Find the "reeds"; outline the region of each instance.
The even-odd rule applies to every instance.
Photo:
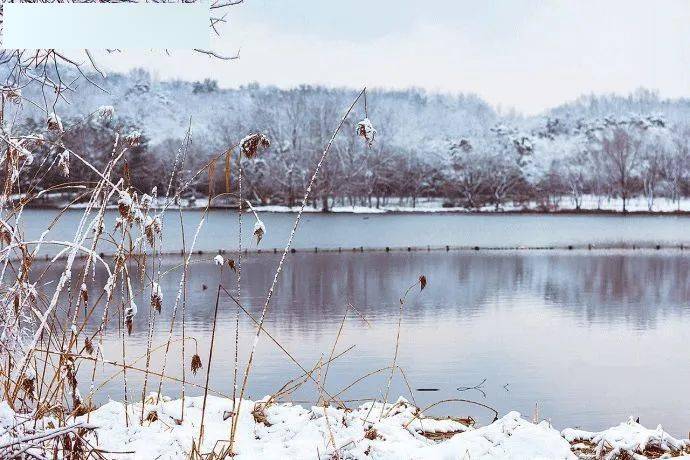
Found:
[[[257,318],[251,315],[242,300],[243,214],[247,207],[255,217],[253,235],[258,246],[267,229],[243,193],[243,161],[251,161],[271,145],[269,139],[262,133],[250,134],[194,171],[184,175],[192,132],[189,126],[174,159],[166,193],[159,199],[157,191],[134,190],[129,181],[128,151],[140,143],[141,133],[113,133],[113,144],[105,166],[101,171],[87,160],[90,156],[63,144],[63,136],[78,125],[65,125],[55,113],[48,117],[45,137],[39,141],[51,153],[42,160],[43,169],[29,189],[20,190],[17,181],[27,157],[16,154],[26,140],[0,132],[0,145],[4,159],[4,194],[0,202],[0,316],[0,392],[11,408],[26,420],[17,427],[11,452],[29,448],[60,458],[98,457],[88,419],[103,386],[121,378],[123,402],[141,403],[141,411],[133,418],[126,409],[123,424],[157,423],[158,412],[146,410],[146,403],[159,404],[168,381],[181,385],[181,424],[184,420],[186,387],[192,387],[204,393],[200,430],[191,455],[205,455],[204,428],[207,395],[220,392],[210,387],[220,301],[229,300],[235,305],[231,424],[226,443],[214,444],[214,459],[234,455],[242,403],[249,386],[258,342],[263,334],[301,371],[276,391],[270,399],[252,410],[258,423],[267,423],[265,409],[309,382],[316,387],[325,416],[331,403],[346,408],[342,395],[356,383],[383,372],[389,372],[382,408],[386,408],[392,381],[397,370],[407,380],[397,362],[400,343],[403,308],[408,292],[417,285],[424,289],[427,281],[423,275],[401,297],[394,357],[390,365],[369,373],[336,391],[326,388],[330,365],[352,350],[336,351],[349,312],[353,312],[360,321],[368,322],[352,303],[347,306],[328,357],[312,365],[305,364],[276,340],[265,328],[275,290],[314,185],[338,134],[366,90],[359,92],[333,132],[311,174],[300,207]],[[209,348],[200,351],[196,338],[187,334],[187,284],[192,258],[212,201],[222,195],[238,201],[238,253],[230,260],[221,259]],[[187,246],[181,208],[178,215],[183,237],[179,280],[173,301],[161,288],[163,263],[164,216],[200,174],[212,174],[221,155],[225,160],[225,192],[210,198]],[[47,234],[67,212],[74,212],[74,203],[62,210],[37,240],[24,237],[22,213],[39,194],[40,180],[54,169],[67,176],[76,163],[94,172],[99,179],[94,183],[65,183],[64,187],[78,187],[83,210],[70,241],[50,240]],[[240,376],[240,325],[243,314],[257,326],[243,372]],[[105,333],[118,334],[120,357],[116,360],[103,357]],[[182,378],[168,374],[173,344],[181,344]],[[133,357],[129,341],[138,333],[145,334],[145,354]],[[42,247],[55,247],[58,253],[45,264],[34,264]],[[234,296],[224,284],[225,263],[235,276]],[[231,190],[231,154],[237,148],[236,191]],[[370,123],[357,129],[368,145],[375,139]],[[187,362],[193,375],[204,370],[204,385],[187,381]],[[156,320],[163,310],[171,314],[169,327],[162,331]],[[116,206],[118,217],[112,226],[105,221],[107,208]],[[330,455],[339,459],[339,449],[331,433],[329,443]],[[132,388],[131,374],[143,374],[141,388]],[[80,375],[88,375],[88,393],[80,393]],[[86,117],[113,115],[111,108],[99,110]],[[106,378],[99,377],[106,365],[117,371]],[[162,354],[160,368],[152,367],[154,353]],[[152,377],[159,379],[155,393],[148,395]],[[98,251],[105,246],[115,255],[105,259]],[[106,275],[104,286],[98,286],[96,270]],[[37,435],[27,438],[24,426],[32,425]],[[57,279],[45,279],[53,268],[59,268]],[[189,358],[186,343],[194,341],[194,354]],[[146,318],[146,330],[138,331],[140,317]],[[12,202],[9,195],[20,193],[23,198]],[[75,417],[85,414],[87,422],[75,422]],[[44,423],[47,417],[57,426],[50,428]],[[375,430],[366,435],[376,439]]]

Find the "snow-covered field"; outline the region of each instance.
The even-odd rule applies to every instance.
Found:
[[[462,207],[443,207],[444,199],[440,198],[425,198],[417,201],[414,207],[409,203],[398,204],[398,199],[390,200],[389,204],[377,207],[359,206],[333,206],[329,211],[339,213],[356,213],[415,212],[419,213],[436,212],[471,212],[467,209]],[[621,198],[598,197],[593,195],[582,196],[581,211],[596,211],[621,212],[623,207]],[[680,203],[663,197],[654,200],[651,212],[690,212],[690,199],[686,198],[681,199]],[[543,211],[540,205],[534,202],[527,203],[507,203],[501,206],[496,210],[495,206],[488,206],[480,207],[477,211],[488,212]],[[646,198],[642,196],[627,199],[626,208],[628,212],[650,212]],[[300,208],[275,205],[253,206],[257,211],[274,212],[297,212]],[[549,211],[575,211],[576,207],[572,199],[568,197],[564,197],[559,200],[558,205],[554,207]],[[307,207],[304,212],[321,212],[320,208]]]
[[[536,202],[518,203],[509,202],[504,204],[497,209],[492,205],[485,206],[475,210],[469,210],[463,207],[444,207],[445,198],[419,198],[413,207],[411,200],[400,200],[396,198],[392,198],[384,205],[370,207],[361,205],[350,206],[332,205],[328,211],[337,213],[371,214],[391,212],[413,212],[417,213],[440,212],[468,212],[472,211],[487,212],[511,212],[524,211],[545,212],[543,206]],[[678,202],[665,197],[656,198],[650,211],[646,197],[642,196],[628,198],[626,205],[627,212],[657,212],[661,213],[678,212],[690,212],[690,198],[682,198]],[[621,198],[600,197],[593,195],[583,195],[581,202],[580,211],[592,211],[621,212],[623,207]],[[167,204],[168,209],[188,208],[202,209],[208,206],[208,197],[199,197],[195,199],[181,198],[177,204]],[[51,194],[42,204],[49,207],[59,207],[66,206],[74,196],[68,194]],[[254,210],[264,212],[299,212],[299,206],[290,207],[283,205],[254,205]],[[549,208],[548,212],[567,211],[576,211],[575,202],[569,197],[561,197],[556,204]],[[163,199],[154,199],[151,207],[157,209],[165,207],[166,203]],[[321,212],[321,207],[306,206],[304,212]],[[212,202],[212,207],[226,207],[225,202]],[[86,207],[86,203],[73,203],[71,208],[79,208]],[[14,195],[12,199],[19,200],[22,195]],[[118,207],[113,203],[112,208]]]
[[[631,420],[601,432],[589,432],[573,429],[557,430],[547,421],[532,423],[516,412],[510,412],[489,425],[480,427],[450,418],[442,419],[423,416],[412,404],[401,398],[393,404],[366,403],[350,411],[331,407],[304,407],[286,403],[266,405],[264,401],[243,401],[235,448],[238,459],[428,459],[569,459],[586,458],[637,459],[667,457],[690,458],[690,441],[675,439],[660,428],[647,429]],[[143,411],[143,424],[141,403],[128,406],[128,427],[124,404],[111,401],[87,415],[78,417],[72,421],[94,427],[94,432],[87,435],[90,442],[107,452],[106,457],[136,459],[182,459],[188,457],[194,441],[198,444],[203,398],[197,397],[185,399],[184,420],[180,420],[182,401],[158,400],[154,394],[148,398]],[[208,452],[228,439],[231,423],[229,415],[233,405],[230,399],[209,396],[206,407],[202,452]],[[31,435],[30,424],[18,425],[22,420],[3,401],[0,405],[0,458],[10,457],[9,444],[19,436],[28,439]],[[44,419],[38,425],[52,430],[49,419]],[[40,455],[46,453],[34,447],[31,451]],[[29,444],[26,440],[15,452]]]

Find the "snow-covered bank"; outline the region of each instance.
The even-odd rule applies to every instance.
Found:
[[[410,199],[390,198],[387,203],[374,206],[354,205],[356,206],[333,204],[329,208],[329,212],[336,213],[371,214],[380,214],[389,212],[406,213],[472,212],[492,213],[513,212],[551,213],[556,212],[594,212],[621,213],[624,205],[621,198],[600,197],[593,195],[583,195],[578,209],[571,197],[560,197],[550,204],[531,202],[506,202],[497,208],[492,204],[473,209],[450,205],[445,198],[419,198],[413,207]],[[690,198],[685,198],[675,201],[669,198],[661,197],[654,199],[651,210],[646,197],[639,196],[626,199],[626,211],[633,213],[690,213]],[[163,198],[153,199],[150,206],[153,209],[205,209],[209,204],[208,197],[199,197],[194,199],[182,198],[176,203],[167,203]],[[75,197],[70,194],[52,194],[47,199],[33,202],[32,206],[52,208],[60,208],[68,206],[77,209],[85,208],[86,203],[69,203]],[[299,212],[300,206],[270,205],[257,205],[252,206],[258,212],[278,212],[282,213]],[[225,201],[211,200],[211,208],[228,208],[236,205]],[[318,207],[306,206],[303,212],[314,213],[321,213],[320,202]],[[107,208],[116,209],[118,205],[114,203]],[[24,196],[16,195],[12,199],[18,200]]]
[[[328,211],[337,213],[372,214],[389,212],[410,213],[466,212],[498,213],[503,212],[540,212],[544,213],[557,212],[604,212],[617,213],[622,212],[624,202],[619,198],[610,198],[591,195],[584,195],[581,200],[579,210],[571,198],[563,197],[550,206],[546,207],[542,204],[534,202],[516,203],[505,203],[497,208],[493,205],[472,209],[456,206],[449,206],[443,198],[426,198],[417,200],[414,206],[407,202],[399,203],[397,199],[390,200],[388,204],[377,207],[359,206],[346,206],[334,205]],[[636,213],[661,213],[690,212],[690,199],[684,198],[679,201],[674,201],[668,198],[658,198],[654,200],[651,211],[646,198],[642,196],[626,199],[626,211]],[[277,205],[253,206],[257,211],[272,212],[297,212],[300,208]],[[321,212],[320,208],[307,207],[304,212]]]
[[[489,425],[477,427],[455,419],[439,419],[419,415],[418,409],[401,397],[395,404],[366,403],[353,410],[318,407],[307,408],[286,403],[266,405],[262,402],[244,401],[235,449],[239,459],[294,459],[311,458],[384,459],[524,459],[631,458],[638,459],[690,455],[690,441],[675,439],[661,429],[649,430],[631,420],[616,427],[597,433],[569,429],[559,432],[546,421],[535,424],[522,418],[518,412],[510,412]],[[149,398],[142,415],[142,404],[128,406],[129,427],[125,423],[125,405],[113,400],[87,415],[77,417],[73,422],[86,422],[96,426],[95,433],[87,435],[90,442],[117,458],[146,459],[182,459],[188,456],[193,442],[198,441],[202,407],[202,397],[186,398],[183,419],[181,422],[181,400],[160,402],[154,397]],[[207,401],[202,452],[210,452],[219,440],[227,440],[230,432],[232,400],[210,396]],[[10,456],[9,443],[18,436],[26,436],[26,424],[13,429],[22,420],[3,401],[0,405],[0,456]],[[45,418],[38,426],[50,427],[51,420]]]

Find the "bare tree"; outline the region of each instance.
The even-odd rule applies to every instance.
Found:
[[[81,77],[96,86],[100,87],[94,75],[106,78],[105,74],[97,62],[92,51],[85,49],[81,52],[68,54],[55,49],[23,50],[0,49],[0,88],[3,93],[12,92],[19,99],[35,106],[49,115],[55,108],[60,100],[66,101],[67,94],[75,92],[75,82]],[[221,36],[221,24],[226,23],[229,9],[244,2],[244,0],[213,0],[210,7],[209,27],[214,34]],[[30,85],[37,85],[41,86],[42,100],[37,101],[22,97],[22,90]],[[194,49],[198,52],[216,59],[231,60],[239,58],[239,52],[230,56],[222,55],[212,50],[204,49]],[[64,78],[64,68],[74,68],[79,74],[78,78]],[[2,37],[3,10],[0,4],[0,46]],[[133,0],[105,0],[109,3],[131,3]],[[36,0],[40,3],[52,3],[52,0]],[[100,2],[100,0],[87,0],[83,3]],[[119,50],[108,50],[108,52],[122,52]]]
[[[610,178],[622,200],[622,211],[627,213],[626,203],[630,195],[632,184],[640,162],[640,156],[642,144],[642,140],[639,132],[636,128],[623,125],[619,125],[608,128],[604,131],[600,139],[600,149],[603,154],[604,164]]]
[[[451,193],[455,192],[460,194],[465,202],[465,206],[471,209],[481,206],[480,194],[490,181],[487,175],[488,171],[484,163],[484,159],[482,154],[474,148],[470,140],[466,139],[461,139],[460,141],[452,144],[450,148],[450,154],[449,161],[450,165],[449,184],[452,189]]]
[[[678,209],[680,209],[683,192],[683,185],[687,182],[690,165],[690,128],[686,127],[682,129],[678,129],[673,132],[672,142],[672,146],[668,155],[665,167],[665,176],[670,189],[672,199],[677,202]]]

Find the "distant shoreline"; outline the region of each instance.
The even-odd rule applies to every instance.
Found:
[[[529,208],[521,209],[501,209],[497,210],[479,209],[474,210],[462,208],[404,208],[406,209],[357,207],[353,210],[348,207],[338,207],[325,211],[308,207],[303,211],[308,214],[331,215],[353,214],[360,215],[408,215],[445,214],[488,215],[587,215],[610,216],[690,216],[690,210],[658,210],[652,211],[636,209],[624,212],[611,209],[575,209],[569,208],[550,210],[545,210]],[[258,205],[253,207],[257,213],[291,213],[295,214],[299,212],[299,207],[275,206],[262,206]],[[25,206],[25,209],[55,210],[64,209],[67,205],[66,203],[53,203],[37,204],[33,203]],[[202,210],[207,206],[196,205],[188,206],[170,205],[167,210],[176,210],[181,209],[189,211]],[[209,210],[229,210],[236,211],[238,207],[227,205],[211,205]],[[69,207],[76,211],[84,210],[84,206],[77,204]],[[107,205],[107,209],[118,209],[116,204]],[[150,209],[161,210],[164,206],[154,206]]]
[[[626,211],[623,213],[623,203],[620,198],[602,197],[595,195],[582,195],[578,201],[579,208],[570,196],[554,197],[550,203],[530,201],[516,202],[507,202],[498,207],[492,204],[474,208],[459,206],[443,197],[427,197],[417,198],[413,207],[411,198],[388,197],[385,201],[381,200],[378,207],[362,205],[345,205],[338,203],[329,203],[328,211],[322,211],[320,199],[316,208],[311,204],[304,208],[304,213],[316,213],[325,215],[338,214],[360,214],[364,215],[383,214],[429,214],[506,215],[581,215],[624,216],[628,215],[641,216],[683,216],[690,215],[690,198],[675,200],[665,197],[655,197],[651,211],[647,199],[643,196],[629,197],[626,201]],[[87,203],[72,203],[76,196],[72,193],[58,193],[44,196],[39,200],[30,200],[26,207],[37,209],[63,209],[68,206],[75,210],[85,209]],[[167,209],[200,210],[205,209],[210,202],[207,196],[178,198],[177,203],[171,204],[164,198],[153,199],[149,208],[159,210],[167,206]],[[252,204],[254,211],[269,213],[297,213],[300,209],[299,205],[290,207],[282,204]],[[212,199],[209,209],[216,210],[222,209],[237,210],[236,202],[225,199]],[[25,196],[15,195],[10,198],[15,203]],[[114,201],[106,207],[115,210],[118,206]]]

